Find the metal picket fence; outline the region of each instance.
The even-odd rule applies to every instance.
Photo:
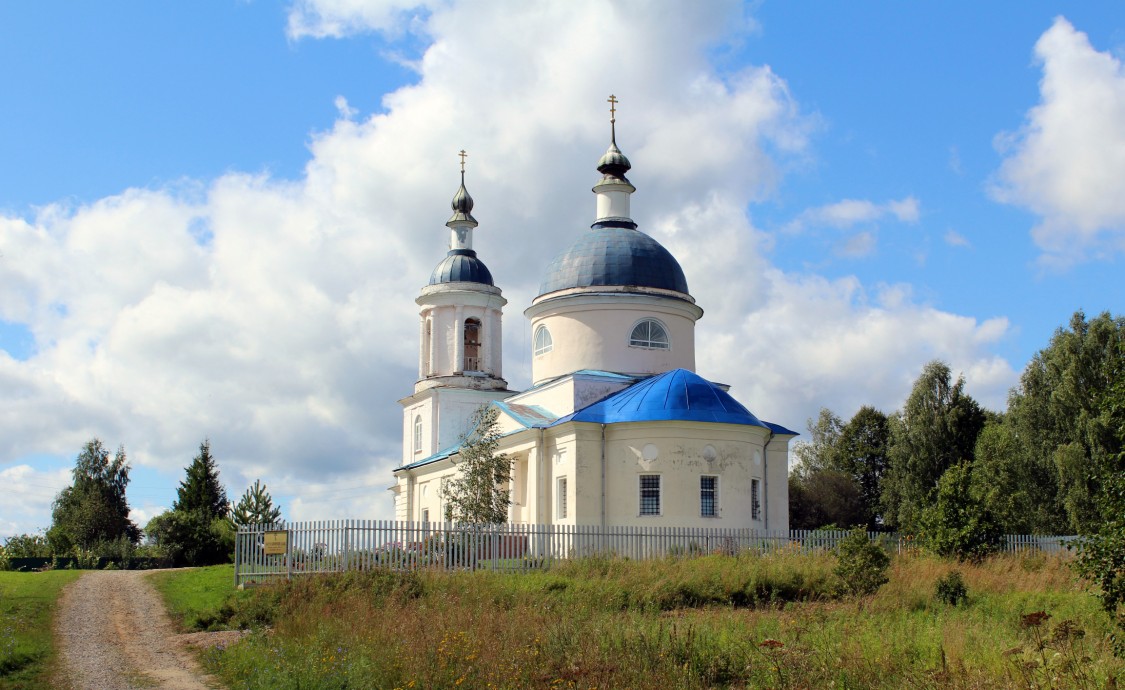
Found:
[[[834,549],[848,532],[844,530],[816,530],[766,531],[747,529],[670,527],[610,527],[571,525],[468,525],[352,519],[287,523],[239,528],[235,541],[235,584],[256,583],[296,575],[382,568],[405,570],[424,568],[469,570],[484,569],[514,572],[541,569],[560,559],[596,556],[622,557],[637,560],[682,555],[767,553],[781,550],[802,553]],[[1003,550],[1015,552],[1038,550],[1050,553],[1065,551],[1072,537],[1007,535]],[[892,533],[870,533],[868,537],[894,552],[910,547],[910,541]]]

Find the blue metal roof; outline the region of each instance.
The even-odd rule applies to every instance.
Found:
[[[797,436],[800,434],[778,424],[768,422],[763,422],[775,435],[788,435]]]
[[[421,459],[398,467],[394,471],[413,469],[425,465],[444,459],[456,454],[460,448],[460,444],[443,450]]]
[[[685,369],[675,369],[642,381],[555,422],[552,426],[572,421],[608,424],[627,422],[662,421],[690,421],[748,425],[766,428],[777,433],[793,433],[780,426],[764,423],[720,387]]]
[[[540,287],[540,295],[571,288],[599,286],[633,286],[666,289],[688,294],[687,282],[682,269],[671,253],[650,236],[635,229],[635,224],[630,221],[621,220],[596,223],[567,250],[551,261]]]
[[[454,282],[472,282],[485,284],[490,286],[494,285],[491,273],[482,261],[478,259],[475,251],[470,249],[452,249],[442,261],[434,270],[429,281],[429,285]]]

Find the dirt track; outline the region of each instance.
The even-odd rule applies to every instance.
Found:
[[[145,577],[148,571],[90,571],[63,590],[55,622],[55,632],[60,654],[60,685],[78,690],[113,690],[139,688],[167,688],[177,690],[192,690],[220,687],[219,683],[202,671],[184,642],[186,636],[176,635],[159,595]]]

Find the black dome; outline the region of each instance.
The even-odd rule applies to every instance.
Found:
[[[430,285],[454,282],[472,282],[493,286],[493,279],[491,273],[482,261],[477,258],[476,252],[470,249],[454,249],[449,251],[447,255],[433,271],[429,281]]]
[[[596,223],[567,250],[552,261],[540,286],[540,295],[565,289],[598,286],[629,286],[665,289],[688,294],[688,286],[682,269],[672,254],[654,239],[625,223]]]

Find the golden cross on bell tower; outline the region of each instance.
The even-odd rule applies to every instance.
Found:
[[[465,160],[467,156],[466,151],[462,149],[459,153],[461,169],[462,179],[465,171]]]
[[[611,141],[615,144],[615,122],[616,104],[619,102],[615,95],[611,94],[607,100],[611,105]]]

